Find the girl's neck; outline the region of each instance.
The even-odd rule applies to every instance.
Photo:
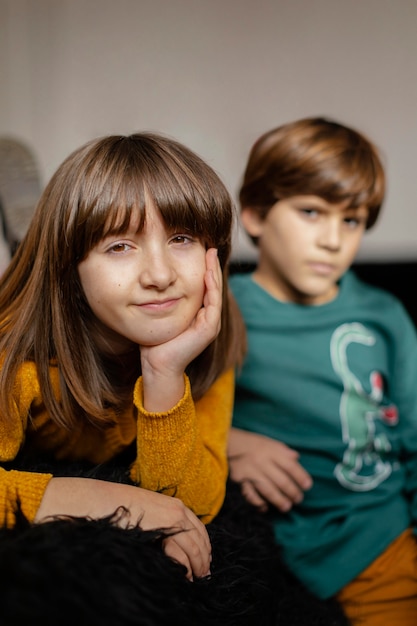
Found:
[[[121,354],[116,354],[102,353],[101,358],[104,369],[110,382],[116,387],[122,389],[132,389],[135,382],[139,375],[141,370],[140,365],[140,353],[138,347],[134,346],[131,350]]]
[[[116,332],[104,324],[97,317],[93,317],[89,322],[89,330],[92,338],[99,352],[109,358],[113,358],[117,359],[119,356],[123,361],[125,357],[133,351],[139,352],[139,348],[137,344]]]

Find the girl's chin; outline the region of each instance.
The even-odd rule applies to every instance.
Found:
[[[171,333],[161,334],[156,336],[148,337],[141,341],[138,345],[146,347],[151,347],[161,345],[166,343],[174,339],[181,334],[182,334],[182,330],[177,333]]]

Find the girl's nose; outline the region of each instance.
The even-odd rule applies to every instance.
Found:
[[[153,253],[148,253],[140,272],[140,283],[145,288],[153,288],[159,290],[163,290],[170,286],[176,279],[177,275],[173,261],[168,254],[161,251]]]

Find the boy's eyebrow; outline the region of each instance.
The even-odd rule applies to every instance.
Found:
[[[346,213],[351,213],[368,215],[369,213],[369,208],[366,206],[363,205],[359,206],[349,206],[342,210]]]
[[[327,200],[318,196],[312,195],[307,195],[301,194],[299,195],[293,196],[293,200],[298,204],[298,203],[303,204],[308,204],[320,206],[328,204]]]

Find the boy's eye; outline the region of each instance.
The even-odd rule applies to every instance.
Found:
[[[319,211],[317,209],[311,208],[302,208],[301,207],[300,212],[307,217],[311,218],[315,218],[319,215]]]
[[[345,217],[344,221],[350,229],[354,229],[366,223],[364,218],[354,217]]]

